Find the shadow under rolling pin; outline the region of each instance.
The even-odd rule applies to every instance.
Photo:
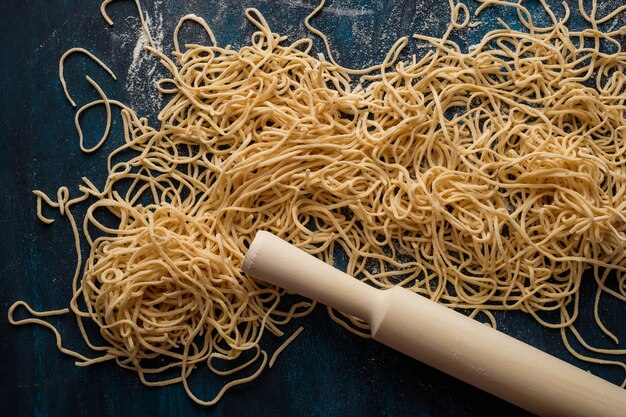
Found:
[[[323,262],[268,232],[258,232],[249,249],[243,264],[243,270],[248,275],[318,301],[343,312],[365,320],[369,323],[373,339],[516,405],[541,416],[593,417],[608,416],[626,416],[626,390],[481,323],[400,287],[395,287],[385,290],[376,289]]]

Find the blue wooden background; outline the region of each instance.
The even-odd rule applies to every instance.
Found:
[[[358,339],[333,323],[321,307],[313,315],[289,324],[287,335],[302,324],[306,330],[281,356],[274,368],[263,373],[258,380],[230,391],[215,408],[199,407],[189,400],[180,385],[163,388],[145,388],[134,374],[109,363],[85,368],[74,367],[72,359],[57,352],[51,332],[38,326],[10,327],[5,312],[15,299],[24,299],[40,310],[66,307],[75,260],[68,223],[50,210],[47,214],[59,220],[51,226],[42,225],[34,216],[35,199],[30,190],[37,188],[54,195],[59,186],[68,185],[75,194],[81,176],[102,180],[106,154],[121,142],[118,122],[106,147],[92,155],[81,154],[73,124],[74,109],[64,99],[57,76],[57,61],[66,48],[84,46],[108,63],[120,78],[116,83],[92,62],[76,55],[67,62],[68,85],[80,104],[98,97],[84,80],[85,73],[96,79],[111,97],[131,104],[138,112],[153,119],[161,103],[152,83],[163,72],[155,60],[142,53],[133,58],[138,32],[137,14],[131,0],[114,2],[108,10],[116,24],[109,28],[97,12],[100,1],[56,0],[1,0],[0,9],[2,18],[0,69],[0,182],[4,188],[0,218],[0,251],[2,255],[0,281],[0,414],[8,416],[121,416],[165,415],[242,416],[474,416],[493,415],[524,416],[526,412],[369,340]],[[328,34],[339,61],[347,66],[362,66],[378,62],[397,37],[417,32],[438,36],[444,32],[450,15],[446,1],[356,0],[342,2],[334,0],[313,22]],[[302,20],[315,7],[315,1],[144,0],[144,7],[156,32],[163,34],[162,46],[167,52],[172,50],[171,34],[177,18],[192,12],[207,19],[221,44],[243,45],[253,30],[243,17],[244,7],[255,6],[263,12],[274,30],[294,38],[307,35]],[[499,327],[503,331],[616,383],[624,377],[619,368],[593,366],[576,360],[563,348],[558,331],[546,330],[521,313],[499,314]],[[609,348],[612,344],[599,333],[591,317],[592,279],[587,279],[583,289],[583,315],[578,328],[592,342]],[[509,23],[515,20],[512,12],[499,9],[485,13],[485,25],[456,34],[458,41],[471,42],[493,27],[496,13]],[[607,301],[601,307],[606,324],[624,339],[626,335],[623,320],[625,306]],[[61,328],[67,346],[83,350],[72,317],[50,319]],[[193,379],[193,387],[203,398],[213,395],[224,382],[207,373]],[[102,129],[103,113],[96,111],[87,114],[84,123],[88,142],[96,140]],[[601,1],[601,13],[618,6],[623,0]],[[202,34],[189,28],[184,36],[201,41]],[[281,342],[269,336],[264,342],[271,349]],[[419,44],[411,43],[410,53],[424,54]],[[547,19],[534,4],[530,4],[539,21]],[[622,13],[614,27],[624,26],[626,18]],[[551,1],[560,12],[560,2]]]

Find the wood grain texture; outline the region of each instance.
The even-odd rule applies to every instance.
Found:
[[[1,256],[0,287],[0,414],[8,416],[197,416],[477,416],[492,415],[525,416],[526,412],[369,340],[358,339],[333,323],[322,308],[307,318],[289,324],[287,335],[302,325],[306,330],[284,351],[274,367],[252,383],[232,390],[213,408],[196,407],[179,385],[156,389],[143,387],[136,376],[110,363],[78,369],[72,359],[58,353],[51,332],[35,326],[12,328],[6,320],[6,310],[17,299],[25,299],[38,309],[62,308],[68,304],[75,257],[67,221],[52,211],[46,213],[58,221],[46,227],[35,219],[33,188],[52,194],[63,184],[75,193],[81,176],[102,181],[107,153],[121,142],[120,123],[116,123],[110,142],[93,155],[81,155],[73,125],[74,111],[64,98],[57,77],[57,60],[68,47],[84,46],[109,64],[120,78],[116,83],[94,64],[76,55],[67,64],[68,86],[80,104],[98,97],[83,78],[86,73],[100,83],[111,98],[123,100],[153,120],[160,102],[151,81],[163,73],[155,59],[135,55],[138,23],[132,1],[117,1],[109,9],[115,25],[109,28],[98,13],[99,1],[55,0],[1,0],[0,5],[2,20],[0,70],[0,131],[2,146],[0,153],[0,180],[5,190],[0,219],[0,250]],[[346,66],[364,66],[378,62],[397,37],[418,32],[441,36],[449,19],[447,1],[334,0],[313,23],[327,33],[338,60]],[[243,17],[244,7],[259,7],[274,30],[294,38],[307,35],[302,22],[317,2],[308,0],[276,1],[226,0],[206,1],[144,0],[144,6],[155,28],[163,18],[161,29],[165,51],[172,51],[171,34],[177,18],[192,12],[208,20],[221,44],[243,45],[253,30]],[[500,314],[500,328],[509,334],[612,381],[621,382],[622,370],[588,365],[572,358],[562,345],[559,332],[544,329],[523,313]],[[583,290],[583,316],[578,328],[591,342],[608,347],[611,343],[596,329],[590,309],[593,296],[592,278],[586,280]],[[606,325],[626,339],[623,321],[625,306],[607,301],[602,307]],[[500,9],[487,13],[484,26],[461,33],[458,40],[472,42],[492,27],[496,13],[508,22],[516,20],[511,12]],[[224,382],[207,373],[197,371],[191,382],[200,396],[212,396]],[[72,317],[50,320],[60,326],[67,346],[84,350]],[[90,141],[96,140],[103,127],[103,114],[96,111],[87,115],[83,125]],[[618,6],[623,0],[601,1],[604,12]],[[264,342],[272,351],[281,341],[269,336]],[[185,33],[190,39],[202,39],[201,34],[188,29]],[[410,53],[424,54],[419,44],[411,43]],[[620,15],[616,27],[625,25],[626,16]],[[537,19],[546,18],[537,11]]]

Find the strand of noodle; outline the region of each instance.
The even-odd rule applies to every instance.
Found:
[[[361,74],[368,74],[374,71],[379,70],[382,68],[381,64],[361,69],[349,69],[340,65],[335,61],[327,36],[322,32],[311,25],[310,20],[318,14],[324,7],[326,0],[320,0],[319,5],[305,18],[304,23],[306,29],[320,38],[324,44],[328,58],[335,67],[344,71],[347,73],[356,75]],[[397,60],[405,44],[399,47],[398,41],[390,49],[390,54],[393,50],[393,59],[386,66],[392,66]],[[263,25],[267,25],[264,21]]]
[[[75,119],[75,125],[79,138],[79,146],[82,151],[86,153],[90,153],[95,151],[100,148],[109,135],[112,119],[111,108],[111,104],[107,97],[99,85],[92,79],[88,76],[86,76],[87,81],[94,87],[100,96],[106,111],[106,120],[104,132],[101,138],[92,148],[88,148],[84,146],[84,139],[82,129],[80,126],[79,118],[83,111],[93,106],[94,102],[82,107],[76,112]]]
[[[290,344],[295,340],[304,329],[303,327],[299,327],[296,331],[277,348],[271,357],[268,366],[270,369],[273,365],[281,352]]]
[[[138,15],[142,29],[148,40],[151,47],[156,48],[156,45],[151,35],[146,21],[145,20],[140,2],[139,0],[134,0],[135,5],[137,9]],[[109,4],[116,0],[103,0],[100,7],[100,11],[103,18],[104,18],[108,25],[113,26],[114,22],[110,18],[106,10]]]
[[[71,55],[75,53],[81,53],[86,55],[99,65],[102,68],[115,80],[117,80],[117,78],[113,71],[97,57],[93,54],[87,50],[83,48],[71,48],[64,53],[60,59],[59,64],[59,78],[64,92],[66,97],[72,106],[75,107],[77,106],[76,102],[72,99],[69,93],[65,79],[64,74],[64,64],[66,59]]]
[[[208,34],[213,46],[217,46],[217,42],[212,30],[205,20],[202,18],[193,14],[189,14],[182,17],[179,21],[174,30],[173,40],[174,44],[174,49],[176,53],[181,54],[179,43],[179,32],[186,21],[192,21],[200,25],[206,32]]]
[[[113,358],[112,356],[103,357],[92,359],[86,357],[70,349],[65,348],[62,344],[62,337],[56,327],[44,320],[35,318],[31,318],[16,320],[14,316],[15,309],[19,307],[23,307],[32,315],[36,317],[51,317],[51,316],[67,314],[70,310],[66,308],[57,310],[50,310],[43,312],[34,311],[25,301],[18,301],[10,306],[7,314],[10,324],[15,325],[36,324],[48,328],[54,333],[55,337],[56,346],[59,351],[67,355],[77,359],[84,363],[89,362],[90,364],[97,363],[109,360]],[[78,361],[77,365],[81,363]]]

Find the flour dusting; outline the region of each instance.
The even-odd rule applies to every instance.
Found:
[[[328,13],[337,15],[342,16],[356,16],[371,15],[373,14],[373,10],[362,8],[360,9],[356,8],[342,7],[330,6],[326,6],[323,10],[324,13]],[[308,10],[314,10],[317,6],[317,4],[313,5],[307,4],[300,0],[289,0],[284,3],[289,6],[295,6],[304,8]]]
[[[157,91],[156,84],[161,77],[158,70],[161,64],[158,59],[144,49],[149,45],[149,40],[147,35],[141,30],[137,39],[133,50],[132,61],[128,69],[125,85],[126,90],[129,95],[130,103],[131,107],[137,109],[140,114],[148,116],[156,115],[163,106],[163,96]],[[164,17],[161,8],[162,0],[158,0],[153,3],[151,11],[144,11],[144,17],[151,36],[154,41],[156,49],[163,50],[164,32]]]

